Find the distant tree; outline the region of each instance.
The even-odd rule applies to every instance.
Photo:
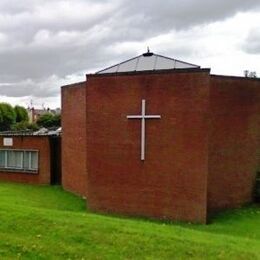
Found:
[[[250,78],[257,78],[257,75],[255,71],[253,71],[245,70],[244,72],[244,76]]]
[[[16,115],[16,121],[17,123],[22,122],[28,122],[29,120],[28,114],[26,109],[23,107],[18,105],[17,104],[14,108]]]
[[[0,131],[3,131],[10,130],[13,124],[15,124],[16,120],[16,114],[13,108],[10,104],[6,103],[0,103]]]
[[[53,118],[54,122],[54,126],[61,126],[61,116],[62,115],[58,114],[53,116],[55,117]]]
[[[42,115],[41,115],[37,121],[37,125],[41,127],[47,127],[45,128],[56,126],[60,126],[60,115],[54,115],[50,113],[46,113]]]

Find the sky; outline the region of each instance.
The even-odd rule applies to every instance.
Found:
[[[254,0],[166,0],[162,1],[156,0],[75,0],[71,1],[51,0],[0,0],[0,102],[8,102],[13,105],[17,104],[25,106],[32,105],[38,108],[43,106],[53,108],[60,107],[60,86],[85,80],[85,74],[92,73],[125,60],[146,52],[148,45],[152,52],[199,65],[205,68],[211,68],[211,74],[243,76],[244,70],[255,71],[260,77],[260,0]]]

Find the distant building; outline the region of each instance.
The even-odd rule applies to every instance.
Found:
[[[30,124],[31,123],[36,123],[39,117],[44,114],[49,113],[53,114],[54,115],[59,115],[61,114],[61,110],[60,108],[52,109],[48,108],[40,109],[36,109],[33,107],[28,107],[27,110]]]
[[[257,168],[260,162],[257,152],[260,148],[260,80],[252,78],[210,75],[210,69],[204,69],[199,66],[147,52],[142,55],[110,67],[94,74],[89,74],[86,81],[62,87],[62,121],[63,137],[62,142],[63,174],[62,183],[66,189],[87,197],[88,207],[94,211],[115,213],[156,218],[197,222],[205,223],[211,214],[222,209],[237,207],[253,200],[253,192],[255,185]]]

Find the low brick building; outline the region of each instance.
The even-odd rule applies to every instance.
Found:
[[[0,133],[0,181],[8,181],[24,183],[39,184],[58,184],[61,182],[60,159],[61,161],[60,153],[60,136],[56,134],[44,133],[39,134],[30,132],[21,132],[10,132]]]
[[[149,52],[96,73],[88,75],[86,81],[62,87],[62,117],[63,139],[62,143],[63,169],[63,184],[66,189],[87,197],[88,207],[94,211],[115,213],[156,218],[198,222],[205,223],[211,213],[226,208],[236,207],[248,202],[252,201],[258,163],[257,152],[259,148],[260,80],[240,77],[216,76],[210,74],[210,69],[203,69],[198,66],[158,55]]]

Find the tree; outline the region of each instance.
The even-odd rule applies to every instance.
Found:
[[[46,113],[42,115],[41,115],[37,121],[37,125],[41,126],[42,127],[47,127],[45,128],[56,126],[60,126],[60,115],[54,115],[50,113]]]
[[[13,108],[10,104],[6,103],[0,103],[0,131],[3,131],[10,130],[12,125],[16,122],[16,114]]]
[[[253,71],[245,70],[244,72],[244,76],[250,78],[257,78],[257,75],[255,71]]]
[[[61,126],[61,115],[59,114],[55,114],[57,115],[54,115],[53,122],[54,120],[54,126]]]
[[[14,108],[16,115],[16,121],[17,123],[24,122],[28,122],[29,120],[28,114],[26,109],[23,107],[18,105],[17,104]]]

